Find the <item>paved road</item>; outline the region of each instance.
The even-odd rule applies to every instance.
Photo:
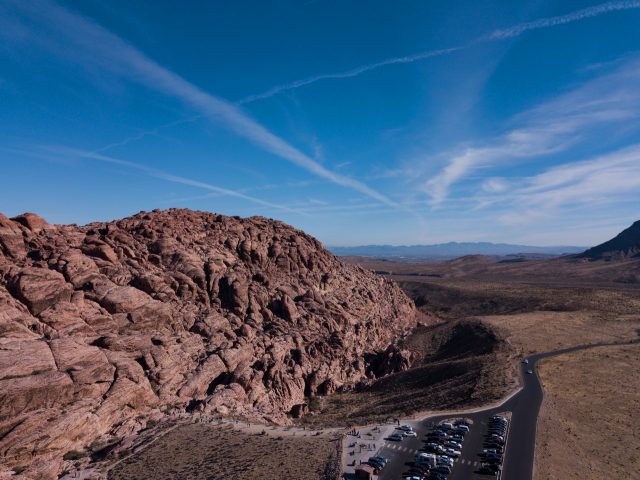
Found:
[[[462,417],[470,419],[474,422],[464,440],[461,458],[457,461],[449,478],[451,480],[475,480],[493,478],[475,473],[480,464],[478,455],[482,450],[482,445],[488,421],[492,415],[511,411],[511,418],[501,480],[532,480],[533,470],[537,419],[543,397],[543,391],[537,373],[536,365],[540,359],[595,347],[640,343],[639,339],[623,343],[618,342],[584,345],[528,356],[528,364],[521,363],[522,389],[498,406],[471,413],[457,413],[429,417],[419,422],[406,422],[414,427],[419,437],[405,439],[401,442],[386,442],[378,454],[389,458],[390,462],[378,478],[382,480],[400,479],[424,444],[423,439],[431,425],[444,419]],[[532,370],[534,374],[527,374],[526,370]]]

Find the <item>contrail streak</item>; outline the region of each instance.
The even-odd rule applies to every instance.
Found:
[[[325,80],[340,79],[356,77],[364,73],[390,65],[411,63],[433,57],[441,56],[467,49],[475,44],[506,39],[516,37],[527,31],[557,26],[612,12],[640,8],[640,0],[629,0],[627,1],[613,1],[573,12],[560,16],[546,18],[519,24],[503,29],[496,30],[484,36],[479,37],[465,45],[450,48],[420,52],[413,55],[391,58],[374,63],[361,66],[342,72],[323,74],[275,86],[261,93],[250,95],[236,102],[236,105],[241,105],[272,97],[280,93],[296,89]]]
[[[527,31],[561,25],[597,16],[606,13],[617,11],[640,8],[640,1],[631,0],[633,1],[618,1],[610,2],[587,8],[564,15],[542,19],[520,24],[509,28],[496,30],[487,36],[482,38],[484,40],[498,40],[510,38],[518,36]]]
[[[452,48],[423,52],[416,54],[407,56],[390,58],[376,63],[365,65],[343,72],[319,75],[276,86],[262,93],[251,95],[240,100],[235,104],[240,105],[271,97],[281,92],[295,89],[324,80],[357,77],[363,73],[389,65],[410,63],[432,57],[448,54],[466,47],[454,47]]]

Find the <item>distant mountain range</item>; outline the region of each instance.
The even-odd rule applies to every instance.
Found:
[[[327,247],[331,252],[339,256],[359,256],[386,259],[429,260],[444,260],[469,255],[503,256],[522,255],[558,256],[568,254],[575,254],[584,252],[587,247],[571,246],[558,246],[544,247],[485,242],[451,242],[442,244],[401,246],[383,245],[372,245],[348,247]]]

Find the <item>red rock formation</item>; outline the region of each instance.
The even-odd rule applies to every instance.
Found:
[[[62,454],[71,450],[84,450],[96,437],[113,438],[134,432],[144,426],[144,417],[174,410],[205,410],[282,423],[305,412],[305,397],[327,394],[395,368],[405,368],[408,361],[391,345],[416,324],[414,306],[395,284],[352,265],[344,265],[315,239],[279,222],[259,217],[246,219],[182,210],[140,213],[119,221],[83,226],[53,226],[31,213],[10,219],[0,214],[0,457],[6,466],[29,465],[30,476],[54,477],[63,468]]]

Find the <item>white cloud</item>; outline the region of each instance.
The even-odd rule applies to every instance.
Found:
[[[511,225],[530,223],[535,220],[557,214],[560,209],[575,208],[580,209],[619,202],[624,199],[640,201],[640,144],[636,144],[592,159],[552,167],[538,174],[522,179],[514,188],[497,192],[482,200],[495,204],[501,204],[509,210],[499,218],[503,223]]]
[[[48,32],[54,30],[56,39],[63,38],[67,53],[83,64],[93,64],[167,95],[177,98],[207,117],[217,122],[266,151],[299,166],[312,173],[344,187],[348,187],[387,205],[397,207],[390,199],[359,181],[328,170],[308,156],[249,117],[236,106],[208,93],[171,71],[165,68],[123,40],[97,24],[48,0],[27,2],[11,2],[15,9],[36,25],[29,32],[30,38],[35,38],[40,44],[48,45],[49,36],[41,37],[41,27]]]
[[[208,196],[220,195],[234,197],[263,206],[293,213],[302,214],[300,210],[294,209],[284,205],[280,205],[247,195],[238,191],[218,186],[198,180],[176,175],[140,164],[88,151],[64,147],[49,147],[44,149],[51,154],[57,156],[61,155],[66,158],[79,158],[88,159],[101,162],[114,164],[142,172],[149,176],[170,182],[189,186],[209,191],[212,193]],[[37,154],[33,155],[33,152],[21,152],[32,156],[43,157],[43,155]],[[198,198],[205,198],[205,196],[197,197]]]
[[[548,101],[515,117],[512,123],[518,125],[484,146],[466,147],[461,152],[448,154],[449,159],[441,171],[423,184],[423,191],[429,195],[432,206],[437,206],[447,199],[452,186],[479,168],[493,167],[515,161],[532,160],[564,151],[589,138],[590,133],[602,134],[602,129],[607,125],[620,124],[633,129],[632,121],[640,116],[640,90],[635,87],[640,81],[640,59],[634,58],[625,63],[613,73],[603,75],[569,92]]]
[[[499,178],[491,178],[483,182],[481,189],[485,192],[492,193],[500,193],[506,191],[509,187],[509,183],[505,179]]]

